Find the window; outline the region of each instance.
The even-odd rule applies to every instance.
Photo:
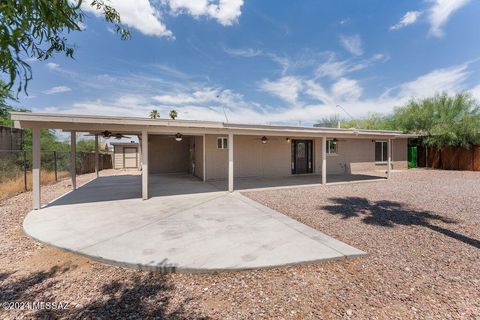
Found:
[[[337,154],[337,141],[335,140],[327,140],[326,147],[326,153],[329,154]]]
[[[217,149],[228,149],[228,138],[226,137],[221,137],[217,138]]]
[[[375,162],[387,162],[388,158],[388,142],[386,141],[375,141]]]

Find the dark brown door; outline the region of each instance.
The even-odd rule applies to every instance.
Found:
[[[313,173],[313,144],[312,140],[292,140],[292,173],[296,174]]]

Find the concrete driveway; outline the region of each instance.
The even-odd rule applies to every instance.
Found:
[[[53,202],[40,210],[30,212],[24,221],[24,229],[28,235],[42,242],[112,264],[164,271],[180,271],[203,272],[264,268],[359,256],[365,253],[298,222],[237,193],[228,193],[188,176],[152,176],[150,180],[151,190],[156,190],[157,195],[146,201],[139,199],[140,181],[139,176],[111,176],[97,179]],[[178,190],[173,195],[168,190]]]

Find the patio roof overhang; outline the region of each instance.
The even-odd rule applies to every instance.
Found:
[[[259,135],[305,137],[317,137],[362,138],[366,139],[383,138],[391,139],[400,138],[415,138],[419,135],[411,134],[404,134],[399,131],[369,130],[359,129],[328,128],[295,126],[262,125],[252,124],[230,123],[209,121],[153,119],[135,117],[106,116],[40,113],[12,112],[12,118],[15,122],[15,128],[34,128],[57,129],[65,131],[73,131],[97,133],[107,130],[119,133],[140,135],[145,130],[153,134],[170,134],[180,132],[184,134],[226,134],[231,133],[237,135]]]

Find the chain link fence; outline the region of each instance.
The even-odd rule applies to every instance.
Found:
[[[0,150],[0,199],[6,198],[21,192],[31,190],[32,178],[32,152],[21,150]],[[56,151],[41,151],[41,184],[46,185],[70,177],[70,152]],[[76,155],[76,175],[95,172],[95,152],[78,152]],[[99,156],[99,170],[112,169],[112,158],[110,154],[101,154]]]

